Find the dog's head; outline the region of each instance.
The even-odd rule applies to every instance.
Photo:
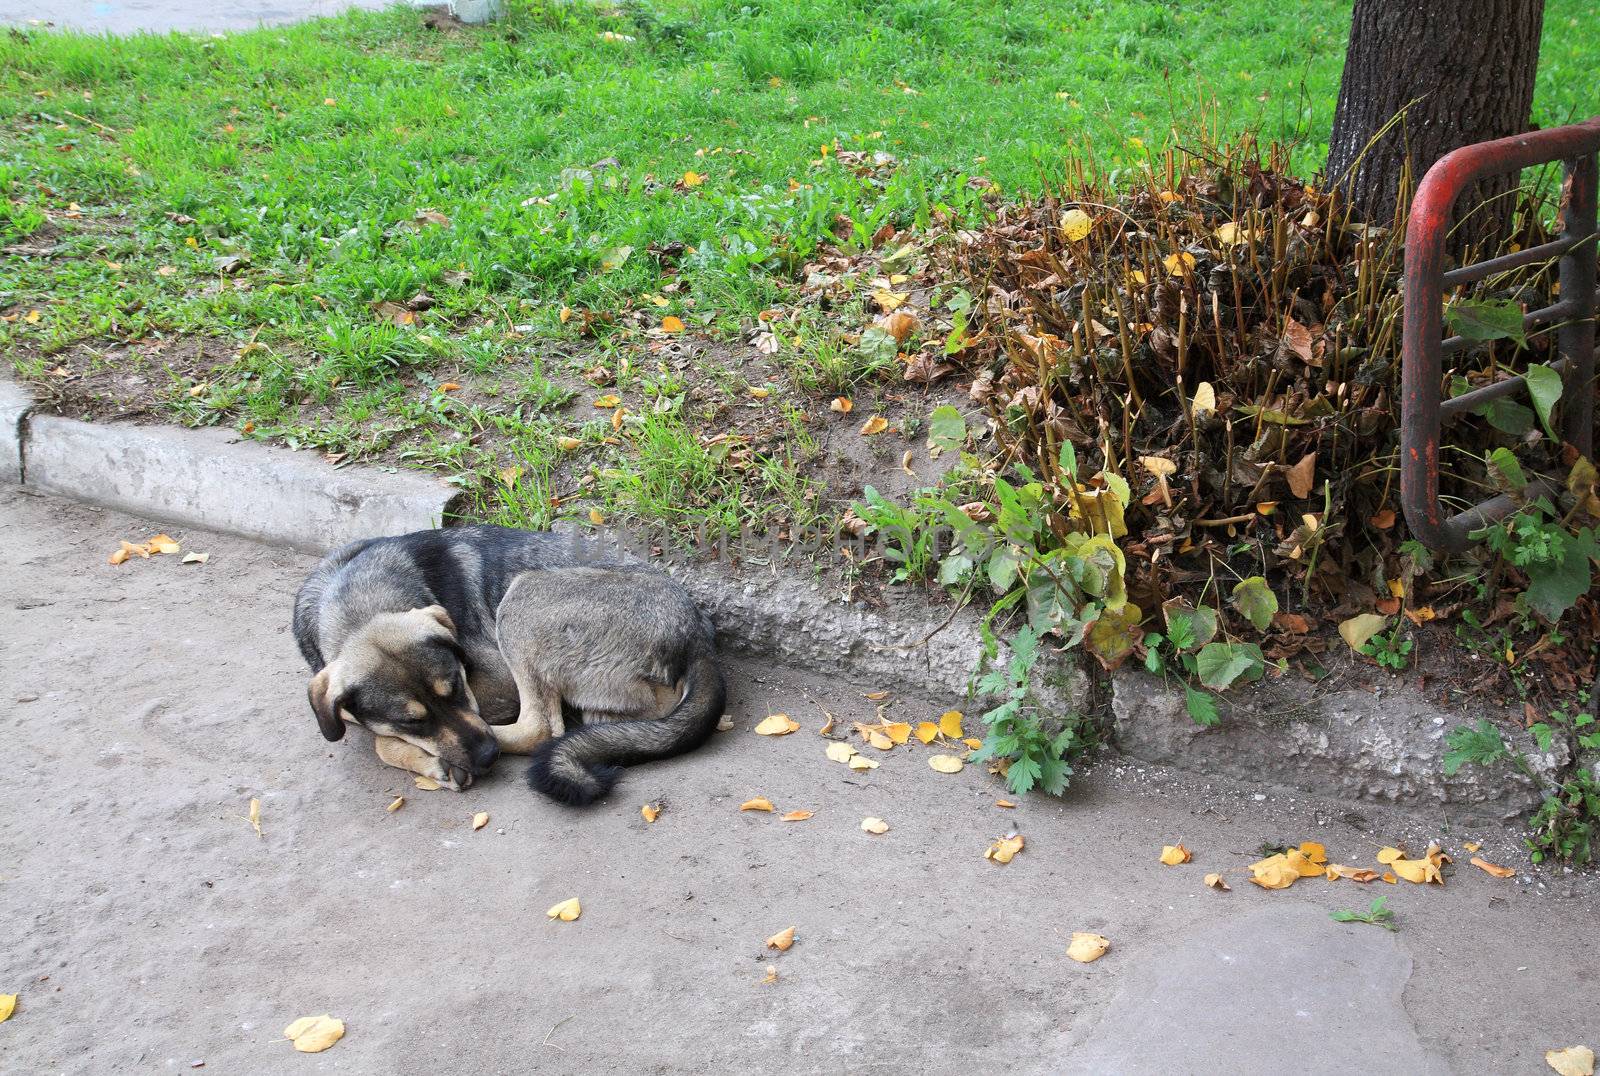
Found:
[[[482,716],[466,680],[463,651],[457,640],[454,623],[444,608],[437,605],[401,613],[380,613],[349,638],[336,658],[311,679],[308,694],[322,733],[329,742],[342,739],[346,722],[358,724],[378,735],[399,738],[440,759],[460,788],[488,769],[498,755],[498,742]]]

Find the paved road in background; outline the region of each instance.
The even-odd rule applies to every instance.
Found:
[[[126,34],[142,31],[227,31],[252,29],[262,25],[278,25],[337,14],[350,8],[381,9],[392,5],[395,0],[0,0],[0,25],[27,27],[37,25],[99,33]]]
[[[730,663],[732,729],[688,757],[629,770],[613,798],[581,813],[535,798],[512,757],[466,793],[418,791],[407,775],[378,764],[362,731],[326,744],[304,699],[305,671],[286,626],[309,557],[0,488],[0,736],[9,766],[0,786],[0,993],[19,993],[16,1015],[0,1026],[0,1069],[23,1073],[211,1072],[231,1073],[570,1072],[1018,1073],[1545,1072],[1546,1049],[1600,1041],[1594,937],[1598,879],[1554,870],[1500,882],[1460,861],[1443,888],[1305,880],[1277,893],[1250,886],[1240,872],[1263,841],[1321,840],[1337,861],[1363,865],[1392,841],[1420,850],[1440,830],[1412,817],[1105,761],[1061,798],[1010,796],[978,766],[936,774],[921,744],[871,754],[881,767],[862,774],[825,759],[821,708],[844,723],[874,718],[873,686],[740,660]],[[297,1056],[280,1032],[295,1018],[329,1012],[347,1022],[346,1038],[318,1057]],[[120,539],[142,541],[164,528],[209,562],[185,565],[172,555],[107,564]],[[1398,912],[1398,933],[1328,919],[1381,893]],[[1103,933],[1113,946],[1099,962],[1079,966],[1064,955],[1073,931]],[[1489,859],[1514,861],[1515,834],[1454,829],[1446,842],[1480,839]],[[961,699],[894,697],[892,718],[927,720]],[[803,730],[779,739],[752,735],[753,724],[774,711],[792,714]],[[1014,828],[1027,843],[1009,866],[984,860],[984,848]],[[814,816],[801,822],[737,809],[756,795]],[[545,909],[574,895],[583,903],[578,922],[550,922]],[[1160,866],[1161,846],[1181,840],[1196,854],[1187,866]],[[762,942],[792,925],[798,940],[782,954]],[[1207,871],[1228,871],[1231,893],[1204,887]],[[654,825],[639,816],[645,801],[666,803]],[[859,829],[868,815],[890,823],[881,837]],[[250,799],[260,799],[260,837],[247,819]]]

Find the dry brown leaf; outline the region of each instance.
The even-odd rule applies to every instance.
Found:
[[[920,327],[919,319],[913,314],[907,311],[899,311],[885,315],[877,323],[877,327],[881,329],[895,340],[897,344],[901,344],[914,332]]]
[[[1396,522],[1396,514],[1392,509],[1383,508],[1369,517],[1369,522],[1375,529],[1386,530],[1392,528]]]
[[[573,451],[579,448],[582,442],[578,438],[570,436],[563,436],[558,439],[558,446],[564,451]]]
[[[1481,848],[1481,843],[1472,841],[1463,842],[1462,848],[1470,853],[1477,853]]]
[[[769,799],[763,797],[757,797],[743,802],[738,809],[742,812],[747,811],[771,812],[775,809]]]
[[[1579,1045],[1557,1050],[1546,1051],[1545,1059],[1549,1067],[1563,1076],[1594,1076],[1595,1068],[1595,1054],[1588,1046]]]
[[[870,834],[879,835],[887,832],[890,828],[888,824],[880,818],[874,817],[867,817],[862,820],[860,827],[862,830]]]
[[[1011,809],[1015,808],[1017,804],[1005,799],[998,799],[994,802],[996,807]]]
[[[661,809],[660,803],[647,803],[641,806],[641,815],[647,823],[654,823],[660,815]]]
[[[1381,876],[1381,880],[1389,884],[1393,885],[1398,883],[1398,879],[1392,871],[1387,871]]]
[[[1387,626],[1388,617],[1373,613],[1363,613],[1341,622],[1338,627],[1339,633],[1353,651],[1359,651],[1371,638]]]
[[[873,415],[864,423],[859,432],[861,436],[872,436],[880,433],[888,428],[888,421],[880,415]]]
[[[559,903],[547,910],[547,917],[565,922],[571,922],[577,920],[581,915],[582,910],[579,898],[573,897]]]
[[[929,756],[928,762],[931,768],[938,772],[946,774],[952,774],[960,772],[964,766],[964,761],[956,756],[945,754]]]
[[[766,947],[780,951],[786,951],[791,948],[795,940],[796,928],[792,926],[766,939]]]
[[[1019,834],[1012,834],[996,840],[984,853],[985,858],[1001,864],[1009,864],[1012,860],[1025,846],[1024,838]]]
[[[1073,932],[1067,951],[1068,957],[1080,963],[1089,963],[1098,959],[1106,953],[1110,946],[1109,940],[1100,934],[1085,932]]]
[[[1286,471],[1286,478],[1292,493],[1296,498],[1303,499],[1311,495],[1314,485],[1317,452],[1311,452]]]
[[[1513,877],[1517,872],[1512,868],[1496,865],[1479,857],[1475,856],[1468,860],[1470,864],[1477,867],[1498,879],[1505,879]]]
[[[789,734],[798,730],[801,726],[786,714],[781,713],[771,715],[756,725],[754,731],[757,735],[770,736],[780,736]]]
[[[1223,891],[1231,891],[1231,888],[1220,873],[1210,873],[1205,875],[1203,881],[1206,886]]]
[[[479,830],[485,827],[491,818],[489,812],[478,812],[473,815],[471,826],[473,831]]]
[[[325,1051],[341,1039],[345,1031],[344,1022],[327,1014],[303,1017],[294,1021],[284,1029],[284,1035],[292,1041],[295,1049],[300,1052],[315,1053]]]
[[[1187,863],[1192,860],[1192,852],[1180,843],[1175,845],[1164,846],[1160,856],[1160,862],[1166,865],[1178,865]]]
[[[779,816],[779,820],[785,822],[793,822],[806,820],[813,817],[813,812],[806,810],[793,810]]]
[[[844,397],[835,397],[830,404],[830,409],[836,413],[847,414],[851,412],[853,408],[853,402],[850,398]]]
[[[889,697],[890,692],[886,690],[872,691],[874,692],[863,693],[863,698],[872,701],[883,701]]]
[[[406,801],[404,796],[397,796],[386,808],[386,813],[394,813],[403,807]]]

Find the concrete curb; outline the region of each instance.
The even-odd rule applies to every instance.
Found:
[[[1112,680],[1112,739],[1119,752],[1142,761],[1200,773],[1256,781],[1263,780],[1345,800],[1448,808],[1459,815],[1508,820],[1535,809],[1543,799],[1538,783],[1510,766],[1464,766],[1448,777],[1442,770],[1448,732],[1468,722],[1466,714],[1441,708],[1404,679],[1372,688],[1348,688],[1319,694],[1293,682],[1232,688],[1223,698],[1222,724],[1212,728],[1199,727],[1186,713],[1183,692],[1139,671],[1118,671]],[[1528,758],[1535,771],[1549,779],[1567,760],[1550,753]]]
[[[234,439],[227,431],[95,424],[29,413],[29,398],[21,388],[0,380],[0,479],[63,496],[318,553],[358,538],[402,533],[441,525],[461,494],[421,475],[366,468],[332,469],[316,457]],[[1381,696],[1346,690],[1316,699],[1275,684],[1230,694],[1223,727],[1201,730],[1184,712],[1182,695],[1151,677],[1122,671],[1111,682],[1111,733],[1115,748],[1133,759],[1192,771],[1258,781],[1344,799],[1451,808],[1503,819],[1527,812],[1540,801],[1534,782],[1519,774],[1466,767],[1449,779],[1442,774],[1443,735],[1460,722],[1400,683]],[[831,595],[820,585],[792,573],[730,579],[720,564],[669,566],[717,625],[722,646],[894,690],[943,691],[959,706],[981,649],[980,609],[964,609],[950,620],[915,599],[875,610]],[[1048,711],[1064,714],[1092,709],[1093,686],[1070,657],[1045,651],[1036,670],[1036,690]],[[1560,759],[1538,759],[1540,767],[1554,771]],[[625,556],[627,546],[611,536],[612,549]]]
[[[320,554],[357,538],[406,533],[441,525],[461,500],[461,492],[418,473],[362,468],[333,469],[311,455],[244,441],[225,430],[91,423],[31,412],[31,400],[20,386],[0,381],[0,480],[77,500]]]
[[[0,482],[19,484],[23,481],[23,456],[22,449],[25,425],[32,406],[32,399],[26,391],[9,381],[0,378]]]

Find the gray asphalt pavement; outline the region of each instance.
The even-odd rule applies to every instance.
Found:
[[[247,1073],[1014,1073],[1545,1072],[1544,1051],[1580,1043],[1598,1047],[1595,877],[1526,867],[1510,831],[1459,832],[1445,820],[1313,801],[1263,785],[1238,787],[1105,760],[1061,798],[1011,796],[979,765],[948,776],[931,770],[921,743],[870,754],[880,767],[861,774],[824,758],[823,708],[847,722],[875,717],[874,687],[743,660],[730,663],[734,728],[689,757],[629,770],[613,798],[580,813],[535,798],[510,757],[466,793],[426,792],[375,759],[363,732],[324,743],[304,698],[305,671],[286,628],[292,593],[311,562],[307,557],[0,488],[0,736],[11,764],[0,786],[0,993],[20,995],[15,1015],[0,1025],[0,1070],[21,1073]],[[1241,872],[1263,841],[1323,841],[1334,861],[1370,866],[1379,847],[1400,841],[1418,853],[1435,836],[1459,857],[1443,888],[1303,879],[1281,892],[1253,887]],[[281,1032],[294,1018],[327,1012],[346,1021],[346,1036],[324,1054],[296,1054]],[[185,565],[175,555],[108,565],[110,551],[163,529],[210,561]],[[1378,894],[1396,910],[1398,931],[1331,921],[1330,910],[1363,907]],[[890,717],[920,722],[962,701],[936,696],[886,700]],[[1065,956],[1073,931],[1102,933],[1112,949],[1087,966]],[[1466,865],[1466,840],[1522,872],[1503,882]],[[984,860],[984,848],[1014,829],[1027,844],[1008,866]],[[751,734],[770,712],[789,712],[803,728],[779,739]],[[737,808],[757,795],[812,817],[795,823]],[[549,921],[545,909],[572,896],[583,903],[577,922]],[[1161,846],[1182,840],[1194,862],[1161,866]],[[775,953],[763,940],[794,926],[794,947]],[[890,823],[880,837],[859,828],[867,815]],[[1202,884],[1209,871],[1225,872],[1229,893]],[[639,814],[647,800],[665,803],[653,825]],[[261,801],[259,837],[247,817],[250,799]]]

